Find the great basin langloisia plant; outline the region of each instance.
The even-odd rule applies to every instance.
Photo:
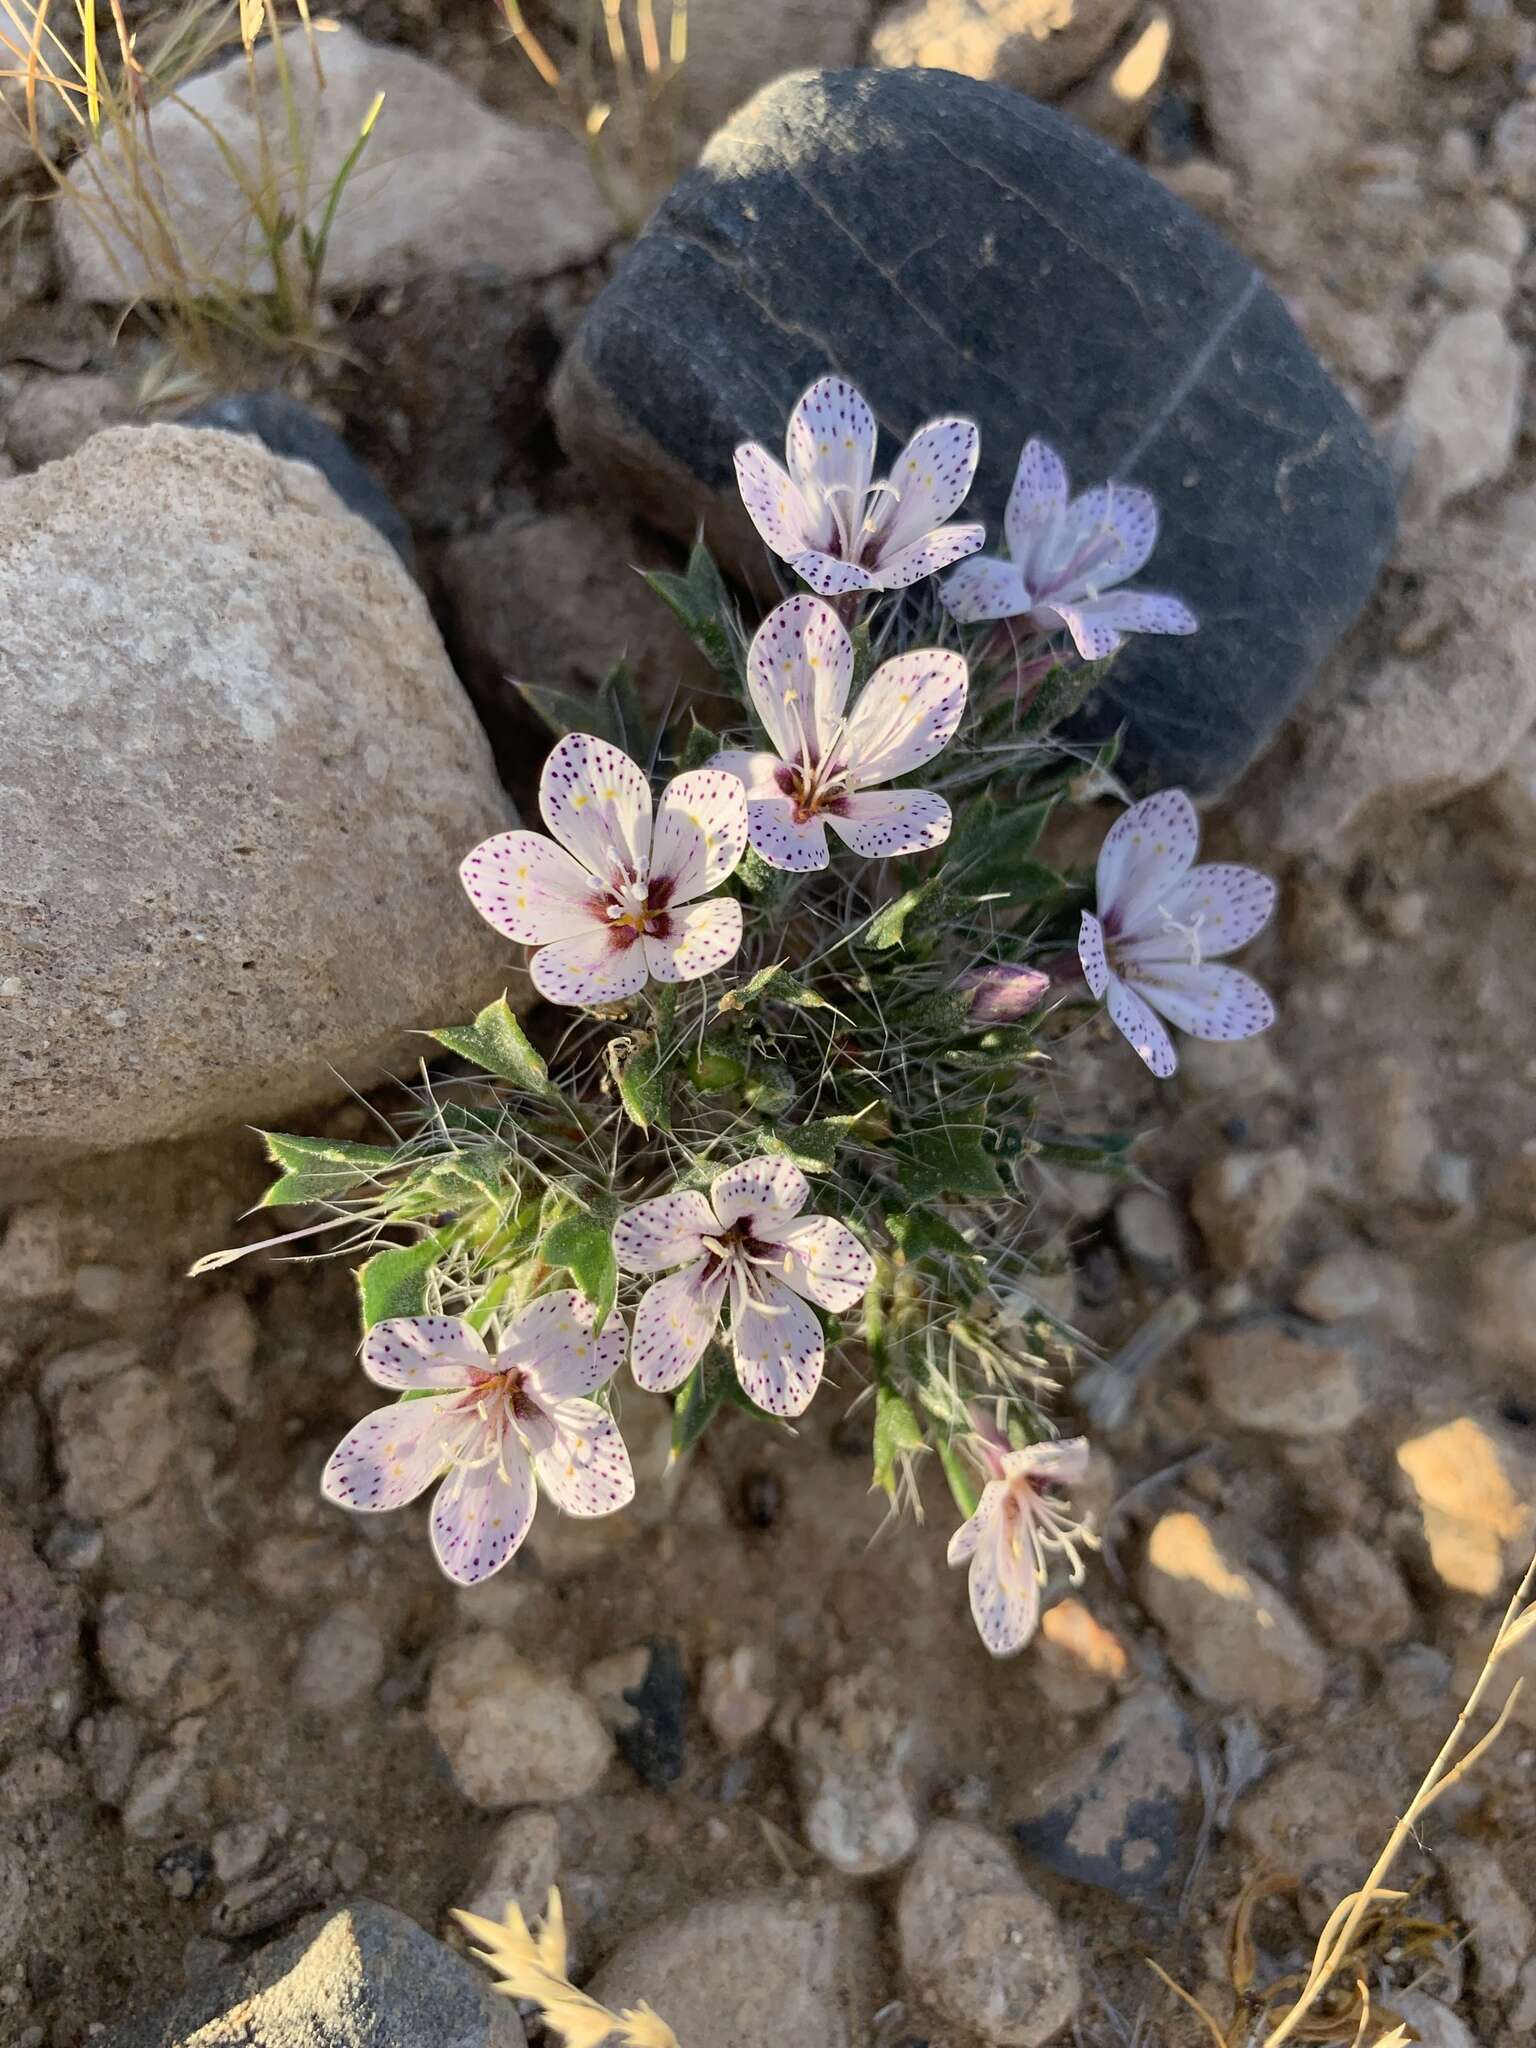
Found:
[[[937,1458],[959,1512],[949,1560],[968,1566],[971,1607],[986,1648],[1005,1656],[1029,1642],[1052,1561],[1079,1575],[1090,1534],[1069,1504],[1088,1446],[1059,1436],[1043,1349],[1052,1321],[1035,1299],[1026,1175],[1039,1160],[1126,1173],[1126,1141],[1054,1125],[1045,1082],[1097,1001],[1155,1075],[1175,1071],[1173,1028],[1206,1039],[1245,1039],[1273,1021],[1269,997],[1223,957],[1260,931],[1275,903],[1272,883],[1242,866],[1198,865],[1194,806],[1176,789],[1128,805],[1105,837],[1094,878],[1059,872],[1040,853],[1055,808],[1112,789],[1113,745],[1085,754],[1052,734],[1088,697],[1127,631],[1192,632],[1196,621],[1177,599],[1119,589],[1153,550],[1158,514],[1146,491],[1112,483],[1070,500],[1063,464],[1037,440],[1025,446],[1006,515],[1009,562],[983,559],[984,528],[954,521],[978,459],[975,424],[948,418],[923,427],[876,483],[876,421],[856,389],[827,377],[807,390],[788,423],[786,468],[755,443],[736,453],[743,499],[765,542],[802,582],[748,635],[711,556],[698,546],[684,575],[650,576],[740,705],[736,731],[653,732],[620,671],[588,706],[542,697],[559,737],[539,780],[543,831],[510,831],[464,853],[465,906],[524,949],[538,995],[571,1013],[546,1060],[505,1000],[434,1036],[473,1070],[427,1071],[396,1144],[272,1136],[273,1204],[320,1205],[325,1215],[292,1236],[339,1227],[362,1261],[363,1370],[390,1398],[356,1424],[326,1466],[326,1496],[354,1512],[396,1509],[437,1484],[430,1538],[444,1572],[470,1584],[503,1567],[529,1531],[539,1489],[564,1513],[601,1516],[630,1500],[635,1480],[610,1401],[622,1372],[674,1401],[674,1454],[687,1455],[725,1407],[780,1429],[807,1410],[827,1373],[872,1409],[874,1482],[896,1502],[915,1501],[914,1461]]]

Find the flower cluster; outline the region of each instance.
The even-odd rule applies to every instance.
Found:
[[[630,1502],[635,1480],[610,1399],[621,1366],[646,1393],[671,1396],[679,1457],[726,1405],[783,1423],[806,1413],[835,1353],[867,1385],[876,1483],[894,1500],[913,1497],[920,1454],[933,1452],[964,1515],[948,1555],[968,1567],[972,1611],[985,1648],[1001,1657],[1031,1639],[1052,1561],[1079,1578],[1091,1536],[1065,1503],[1087,1468],[1087,1442],[1060,1438],[1030,1344],[1049,1340],[1049,1318],[1033,1306],[1025,1174],[1031,1156],[1095,1157],[1112,1142],[1045,1130],[1036,1073],[1094,1002],[1159,1077],[1177,1065],[1170,1026],[1201,1039],[1243,1039],[1274,1021],[1268,995],[1225,957],[1259,933],[1276,903],[1267,877],[1231,863],[1196,865],[1198,816],[1176,788],[1128,804],[1101,843],[1094,890],[1040,856],[1048,820],[1083,785],[1110,787],[1114,746],[1099,750],[1093,776],[1047,738],[1131,632],[1190,633],[1196,620],[1177,598],[1127,587],[1156,544],[1158,509],[1145,489],[1116,481],[1071,497],[1064,464],[1037,438],[1025,444],[1004,515],[1007,556],[984,554],[985,528],[957,519],[981,452],[974,422],[944,417],[920,426],[879,481],[875,413],[846,380],[824,377],[793,408],[782,465],[755,441],[735,451],[742,500],[760,535],[800,583],[746,636],[714,562],[697,548],[686,575],[651,578],[737,700],[738,730],[647,733],[642,708],[605,684],[587,731],[564,731],[542,766],[537,803],[545,830],[502,832],[469,852],[460,873],[475,910],[529,954],[533,991],[570,1012],[552,1072],[506,1001],[437,1037],[481,1076],[432,1075],[414,1129],[395,1149],[271,1138],[285,1175],[271,1194],[399,1230],[363,1267],[364,1372],[396,1398],[351,1428],[325,1467],[325,1496],[357,1512],[396,1509],[435,1485],[430,1542],[448,1577],[471,1585],[503,1567],[527,1537],[540,1491],[567,1514],[606,1516]],[[939,574],[937,605],[903,596]]]

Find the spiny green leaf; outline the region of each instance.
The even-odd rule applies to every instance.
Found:
[[[437,1029],[427,1034],[488,1072],[509,1081],[528,1092],[553,1100],[562,1099],[549,1081],[547,1064],[527,1037],[504,996],[481,1011],[471,1025]]]
[[[614,743],[644,767],[650,761],[652,750],[651,729],[627,662],[621,658],[605,676],[596,693],[596,708],[602,723],[591,728],[601,736],[612,738]]]
[[[1049,892],[1060,886],[1060,877],[1050,868],[1030,859],[1052,809],[1051,801],[1004,805],[989,797],[980,797],[963,807],[946,863],[946,879],[975,897],[1005,894],[1018,900]]]
[[[953,1498],[963,1517],[968,1519],[976,1512],[979,1496],[971,1470],[952,1443],[942,1441],[935,1446]]]
[[[263,1195],[259,1207],[335,1201],[373,1182],[400,1163],[399,1148],[349,1142],[336,1139],[295,1137],[286,1134],[262,1132],[270,1160],[286,1170]]]
[[[429,1311],[429,1277],[451,1240],[451,1232],[444,1231],[405,1247],[391,1247],[373,1254],[357,1273],[365,1330],[388,1318],[423,1315]]]
[[[767,1154],[786,1157],[804,1172],[814,1174],[830,1172],[834,1166],[838,1146],[861,1121],[859,1115],[839,1115],[792,1126],[781,1125],[762,1134],[759,1140],[760,1149]]]
[[[779,1117],[792,1107],[799,1091],[793,1073],[788,1064],[754,1054],[742,1090],[743,1101],[759,1116]]]
[[[552,686],[527,682],[513,678],[512,684],[527,705],[558,740],[573,732],[586,732],[619,744],[607,713],[592,698],[577,695]]]
[[[749,844],[731,877],[732,881],[739,884],[755,901],[760,909],[770,909],[790,892],[796,881],[795,875],[769,865]]]
[[[825,998],[798,980],[779,963],[761,969],[738,988],[726,991],[719,999],[718,1008],[721,1013],[744,1011],[770,1001],[801,1008],[831,1008]]]
[[[643,1130],[671,1128],[670,1105],[672,1069],[658,1035],[647,1034],[633,1041],[626,1053],[622,1041],[611,1041],[608,1050],[610,1069],[614,1074],[622,1105],[631,1122]]]
[[[609,1226],[588,1211],[580,1211],[564,1217],[545,1232],[539,1254],[550,1267],[564,1267],[596,1310],[594,1329],[599,1334],[613,1308],[617,1289],[617,1266]]]
[[[877,1386],[873,1452],[874,1456],[873,1475],[875,1483],[894,1499],[896,1489],[896,1471],[900,1459],[925,1448],[924,1434],[919,1419],[907,1402],[891,1388],[882,1383]]]
[[[641,571],[645,583],[665,602],[682,627],[718,673],[728,678],[740,693],[745,681],[744,661],[739,636],[732,628],[732,608],[729,593],[709,551],[699,542],[692,551],[685,576],[669,571]]]
[[[913,1261],[931,1255],[977,1261],[982,1257],[947,1220],[935,1211],[916,1205],[910,1210],[889,1215],[885,1219],[887,1234],[907,1259]]]
[[[705,766],[721,749],[720,736],[695,718],[681,752],[679,766],[680,772],[688,772]]]
[[[941,889],[940,877],[934,876],[916,885],[874,914],[858,938],[862,945],[876,951],[889,950],[905,942],[908,926],[921,910],[937,908]]]
[[[674,1401],[671,1446],[672,1458],[680,1458],[698,1442],[726,1399],[728,1388],[734,1378],[733,1367],[711,1347],[680,1388]]]
[[[947,1125],[902,1139],[900,1177],[904,1191],[916,1202],[928,1202],[943,1194],[980,1199],[995,1197],[1005,1190],[995,1161],[984,1147],[982,1130],[974,1125]]]

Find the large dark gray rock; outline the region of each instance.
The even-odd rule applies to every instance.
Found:
[[[763,558],[732,499],[731,450],[746,435],[779,449],[790,405],[812,378],[833,369],[864,389],[893,445],[932,414],[966,412],[981,422],[981,467],[970,503],[995,536],[1022,441],[1035,432],[1057,445],[1079,487],[1112,476],[1151,488],[1164,510],[1163,537],[1140,583],[1177,591],[1203,621],[1194,639],[1133,639],[1095,707],[1099,726],[1129,722],[1128,764],[1137,779],[1211,789],[1231,779],[1275,728],[1367,596],[1393,531],[1393,488],[1369,435],[1254,267],[1150,177],[1077,125],[1020,95],[944,72],[802,72],[764,89],[723,128],[668,198],[588,316],[558,381],[555,416],[566,447],[662,523],[686,531],[705,512],[717,544],[741,563]]]
[[[233,1968],[203,1978],[171,2004],[113,2029],[101,2038],[100,2048],[524,2048],[525,2037],[513,2002],[495,1993],[489,1975],[452,1952],[399,1912],[373,1902],[361,1901],[305,1926]]]
[[[1196,1770],[1191,1729],[1172,1696],[1147,1684],[1113,1709],[1072,1756],[1036,1787],[1014,1829],[1015,1838],[1033,1861],[1066,1878],[1099,1886],[1142,1905],[1166,1904],[1176,1893],[1182,1871]]]

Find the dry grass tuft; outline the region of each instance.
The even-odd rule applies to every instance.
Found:
[[[480,1946],[474,1953],[497,1975],[496,1989],[508,1996],[534,2003],[545,2026],[555,2031],[567,2048],[601,2048],[610,2041],[617,2048],[681,2048],[673,2032],[647,2005],[614,2014],[569,1983],[563,1911],[558,1890],[551,1889],[543,1923],[532,1933],[515,1901],[508,1904],[502,1924],[455,1908],[455,1916]]]
[[[73,20],[58,28],[53,0],[0,0],[0,78],[10,83],[32,152],[54,184],[56,203],[77,210],[121,274],[123,246],[137,259],[137,277],[124,276],[124,295],[164,337],[177,371],[190,389],[238,381],[238,364],[254,356],[289,356],[324,346],[323,279],[327,246],[339,202],[381,111],[382,95],[370,106],[350,151],[324,193],[313,189],[288,47],[299,39],[318,92],[326,87],[319,36],[333,24],[311,18],[306,0],[295,0],[293,17],[284,21],[276,0],[193,0],[141,33],[129,28],[120,0],[108,0],[105,19],[96,0],[73,0]],[[223,270],[191,244],[157,153],[156,114],[169,106],[197,123],[210,140],[260,252],[259,285],[245,266]],[[182,92],[187,80],[235,48],[244,54],[255,143],[244,155]],[[272,67],[276,91],[261,90],[257,54]],[[233,252],[248,247],[244,233],[228,238]]]
[[[654,0],[633,0],[633,28],[628,25],[622,0],[589,0],[574,47],[558,54],[530,28],[519,0],[500,0],[513,41],[557,100],[588,151],[593,174],[623,233],[634,235],[677,171],[676,82],[687,60],[689,28],[688,0],[672,0],[664,39],[658,23]]]
[[[1402,1849],[1436,1802],[1468,1775],[1501,1734],[1522,1688],[1517,1679],[1488,1730],[1468,1748],[1463,1745],[1505,1656],[1536,1631],[1536,1562],[1534,1558],[1505,1613],[1481,1672],[1454,1727],[1359,1890],[1340,1901],[1321,1931],[1309,1969],[1257,1987],[1257,1950],[1250,1933],[1254,1912],[1266,1897],[1296,1888],[1295,1878],[1269,1873],[1246,1886],[1234,1909],[1227,1956],[1234,2008],[1225,2025],[1150,1958],[1149,1966],[1170,1991],[1200,2016],[1216,2048],[1282,2048],[1286,2042],[1341,2044],[1341,2048],[1405,2048],[1410,2036],[1398,2017],[1370,1987],[1385,1959],[1431,1959],[1453,1930],[1413,1912],[1412,1893],[1388,1888],[1385,1880]]]

